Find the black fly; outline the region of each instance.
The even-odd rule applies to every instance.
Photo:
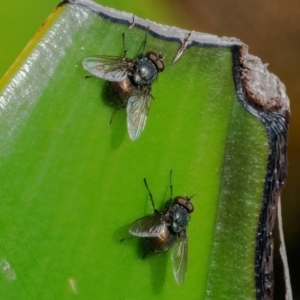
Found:
[[[157,78],[158,74],[164,70],[163,58],[161,54],[157,54],[154,52],[141,53],[136,59],[130,59],[125,57],[126,51],[125,49],[123,57],[116,56],[100,55],[92,56],[84,59],[82,62],[84,69],[88,71],[95,76],[111,82],[110,93],[110,98],[120,106],[118,107],[126,107],[127,113],[127,124],[129,137],[133,140],[136,140],[141,134],[145,127],[152,99],[151,87],[154,80]],[[147,30],[143,48],[145,48],[147,39]],[[123,35],[123,42],[124,40],[124,33]]]
[[[186,227],[188,224],[190,216],[194,209],[193,205],[190,201],[191,197],[183,196],[177,196],[173,199],[172,192],[172,170],[170,173],[170,186],[171,198],[167,203],[163,211],[160,212],[155,209],[154,201],[145,178],[144,182],[148,191],[154,211],[152,215],[145,216],[132,223],[129,229],[129,234],[140,237],[148,238],[149,242],[149,251],[144,256],[149,252],[154,252],[154,253],[166,251],[171,248],[171,255],[173,267],[173,272],[175,279],[178,284],[182,284],[185,278],[187,268],[188,250],[188,240],[186,232]]]

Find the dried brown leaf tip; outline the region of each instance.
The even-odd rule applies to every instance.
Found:
[[[269,72],[267,68],[268,64],[263,64],[261,60],[257,57],[249,54],[248,55],[247,48],[243,47],[242,46],[240,59],[241,75],[241,79],[243,87],[250,105],[254,106],[257,110],[270,111],[268,110],[275,111],[285,114],[290,112],[289,100],[286,91],[285,85],[280,81],[278,77],[273,74]]]

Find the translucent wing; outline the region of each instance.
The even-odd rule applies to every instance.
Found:
[[[173,246],[171,255],[173,267],[173,274],[178,285],[182,284],[185,278],[186,274],[187,267],[188,249],[188,239],[185,230],[183,230],[178,237]]]
[[[83,68],[97,77],[102,78],[109,81],[114,81],[118,82],[126,79],[127,75],[127,71],[134,66],[134,61],[130,59],[121,57],[113,56],[105,56],[100,55],[96,56],[92,56],[84,59],[82,62]]]
[[[151,91],[151,86],[143,86],[142,89],[138,90],[129,98],[127,106],[127,124],[129,136],[132,140],[136,140],[140,135],[144,129],[147,119],[150,108],[152,98]]]
[[[165,229],[166,231],[166,225],[164,221],[164,215],[160,213],[154,213],[156,214],[149,215],[141,218],[132,223],[129,229],[129,233],[135,236],[144,237],[153,237],[160,236]]]

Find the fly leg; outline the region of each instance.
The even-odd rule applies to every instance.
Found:
[[[123,46],[123,50],[124,48],[123,53],[123,58],[125,58],[127,53],[127,51],[125,43],[125,32],[123,32],[122,34]]]
[[[144,253],[143,258],[144,260],[146,256],[146,255],[151,252],[149,249],[148,251]]]
[[[94,78],[99,78],[99,77],[91,75],[87,75],[86,77],[85,75],[85,79]]]
[[[148,190],[152,205],[153,209],[155,213],[158,213],[158,211],[155,207],[155,206],[152,194],[151,193],[147,183],[146,178],[144,178],[144,182],[147,189]]]
[[[109,120],[109,125],[111,125],[116,114],[120,109],[121,108],[115,108],[112,114],[110,121]]]
[[[142,45],[142,49],[141,53],[144,54],[145,52],[145,50],[147,42],[148,32],[150,28],[150,26],[148,26],[146,32],[144,40]]]
[[[172,177],[172,168],[170,171],[170,176],[169,174],[170,178],[170,194],[172,200],[173,198],[173,192]]]

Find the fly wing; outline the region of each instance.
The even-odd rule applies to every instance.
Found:
[[[136,221],[132,223],[129,229],[129,233],[135,236],[144,237],[153,237],[160,236],[166,229],[166,225],[164,221],[163,220],[163,214],[159,213],[154,213],[156,214],[149,215],[136,220]]]
[[[185,230],[183,230],[178,237],[173,246],[171,255],[173,267],[173,274],[178,285],[182,284],[185,278],[187,269],[188,249],[188,239]]]
[[[151,86],[143,86],[141,90],[138,90],[129,98],[127,106],[127,124],[129,136],[132,140],[136,140],[141,134],[145,127],[148,115],[150,108],[152,98],[151,91]]]
[[[105,80],[119,82],[127,78],[127,74],[128,69],[131,69],[134,65],[134,61],[130,59],[122,57],[113,56],[97,55],[98,56],[93,56],[86,58],[82,61],[82,64],[85,70],[86,70],[97,77],[105,79]]]

